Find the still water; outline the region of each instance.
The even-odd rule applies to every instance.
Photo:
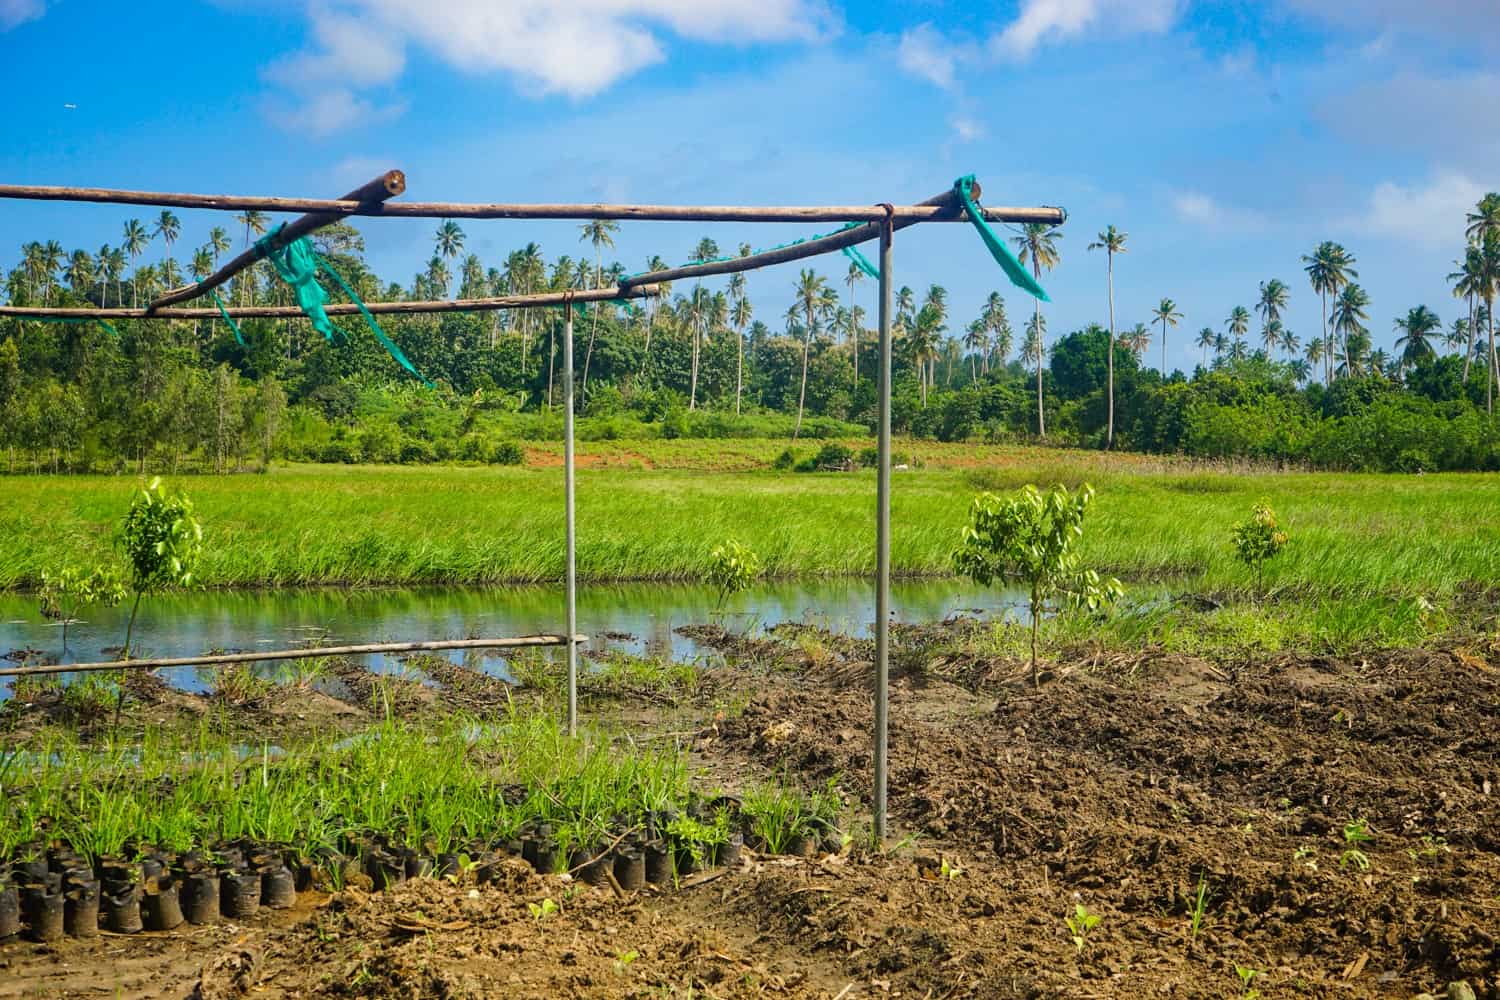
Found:
[[[324,645],[493,637],[564,632],[565,609],[562,587],[522,587],[198,592],[147,598],[136,623],[134,649],[136,657],[182,657],[210,652],[297,648],[313,643]],[[578,630],[590,637],[590,647],[692,660],[711,653],[673,629],[710,621],[716,610],[716,592],[702,586],[635,584],[579,587]],[[874,620],[873,584],[869,580],[839,580],[769,583],[730,598],[723,616],[726,626],[738,630],[800,621],[859,636],[869,636]],[[958,612],[981,611],[990,616],[1013,615],[1025,603],[1019,592],[1003,592],[956,579],[897,581],[891,590],[894,621],[936,621]],[[13,650],[36,650],[55,657],[62,653],[61,625],[41,619],[33,596],[3,593],[0,597],[0,656]],[[84,621],[70,623],[63,663],[113,660],[124,635],[129,607],[88,609]],[[201,688],[193,667],[166,672],[167,680],[190,691]],[[504,659],[492,656],[477,662],[470,651],[468,663],[504,677]],[[392,669],[395,661],[375,654],[363,659],[373,671]],[[466,651],[451,651],[445,654],[462,663]]]

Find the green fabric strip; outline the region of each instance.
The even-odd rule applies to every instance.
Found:
[[[73,317],[39,316],[38,317],[22,318],[31,321],[56,324],[87,324],[96,323],[109,333],[118,338],[119,334],[117,329],[102,318],[86,317]]]
[[[1001,237],[994,232],[982,215],[972,196],[972,189],[975,179],[973,175],[967,175],[955,181],[954,189],[966,210],[969,219],[996,261],[1013,283],[1042,301],[1051,301],[1047,293],[1032,275],[1020,263]]]
[[[240,328],[234,320],[228,313],[224,304],[216,291],[211,291],[211,294],[223,318],[231,329],[237,342],[242,346],[247,346],[246,342],[243,337]]]
[[[878,280],[880,275],[879,270],[855,247],[851,246],[842,249],[843,254],[847,257],[864,273],[869,277]]]

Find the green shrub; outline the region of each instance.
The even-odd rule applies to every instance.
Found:
[[[436,460],[436,451],[432,444],[424,440],[408,438],[402,442],[399,457],[399,461],[403,464],[428,464]]]
[[[824,470],[845,468],[851,460],[853,453],[849,447],[838,442],[828,442],[822,446],[811,462],[814,469]]]
[[[791,448],[787,448],[781,453],[777,457],[772,464],[773,469],[780,471],[787,471],[797,467],[798,459],[795,451]]]
[[[512,441],[503,441],[494,445],[489,453],[488,460],[490,464],[501,465],[520,465],[524,463],[525,457],[524,451],[519,443]]]
[[[357,445],[353,442],[346,440],[336,440],[325,445],[319,453],[318,458],[320,462],[332,464],[356,464],[361,461],[362,454]]]

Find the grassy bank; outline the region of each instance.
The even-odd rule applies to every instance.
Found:
[[[1400,593],[1439,595],[1500,579],[1500,480],[1482,475],[1383,476],[1206,470],[1154,459],[1035,449],[924,445],[914,469],[896,474],[893,501],[893,566],[901,574],[943,574],[973,493],[1034,483],[1091,481],[1099,493],[1084,549],[1090,563],[1128,579],[1182,578],[1185,586],[1213,590],[1243,588],[1251,578],[1232,558],[1227,531],[1262,496],[1271,500],[1293,537],[1287,553],[1267,569],[1267,586],[1321,594]],[[201,579],[206,586],[530,582],[560,579],[563,565],[562,473],[554,464],[519,468],[292,466],[263,476],[195,477],[168,481],[191,494],[208,534]],[[701,452],[704,442],[607,443],[585,455],[578,489],[580,574],[587,580],[702,578],[710,551],[724,539],[737,538],[759,552],[770,575],[793,576],[868,574],[873,568],[874,476],[869,472],[810,474],[771,471],[766,467],[785,442],[735,442],[736,453]],[[44,570],[108,553],[111,533],[136,483],[133,477],[0,478],[0,588],[34,587]]]

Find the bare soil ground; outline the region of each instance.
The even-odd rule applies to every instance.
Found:
[[[1169,655],[1077,649],[1034,690],[1013,665],[966,655],[941,641],[968,627],[955,622],[901,634],[891,716],[893,848],[877,855],[856,847],[814,859],[755,858],[672,891],[619,894],[511,867],[499,884],[479,888],[420,879],[387,893],[307,897],[293,917],[183,934],[0,946],[0,998],[41,996],[364,997],[1245,997],[1241,969],[1258,971],[1249,985],[1261,997],[1411,998],[1464,980],[1479,1000],[1500,999],[1500,762],[1497,758],[1500,650],[1478,645],[1341,659],[1300,655],[1220,663]],[[719,635],[748,705],[727,715],[699,705],[693,751],[712,781],[787,774],[814,783],[835,777],[854,797],[870,787],[872,709],[864,643],[788,632],[750,643]],[[471,711],[500,698],[484,683],[448,676],[416,711],[440,711],[447,698]],[[1064,921],[1080,904],[1100,920],[1078,943]],[[850,817],[868,817],[868,802],[854,801]]]

